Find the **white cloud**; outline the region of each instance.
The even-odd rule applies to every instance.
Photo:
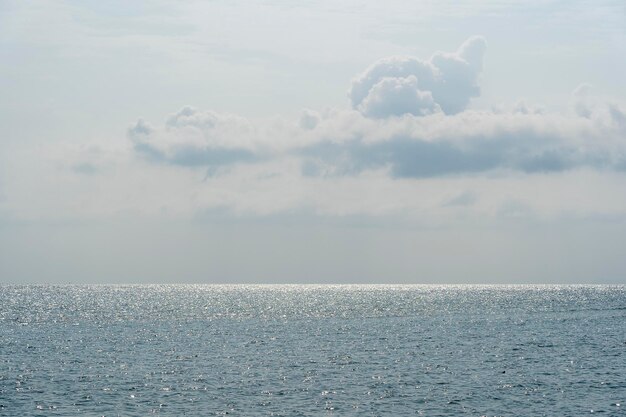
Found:
[[[625,171],[626,115],[624,74],[626,43],[621,6],[609,1],[585,5],[544,2],[515,6],[473,1],[463,6],[438,2],[298,2],[189,2],[64,2],[0,0],[0,53],[10,65],[0,65],[0,279],[81,280],[226,280],[234,276],[269,281],[303,279],[436,280],[569,280],[608,279],[623,276],[626,215]],[[564,107],[565,94],[583,80],[595,85],[577,90],[568,113],[554,113]],[[459,47],[467,30],[478,30],[490,40],[488,56],[483,39],[473,38]],[[498,102],[513,102],[526,99],[500,112],[478,111]],[[142,119],[125,132],[126,125],[141,115]],[[198,106],[177,111],[184,102]]]
[[[412,75],[405,78],[400,77],[390,78],[386,77],[382,79],[371,88],[367,96],[358,106],[358,110],[366,116],[378,118],[383,118],[395,115],[411,114],[414,115],[425,115],[440,111],[440,107],[434,101],[431,92],[419,90],[416,77]]]
[[[541,108],[520,102],[509,112],[466,111],[450,116],[437,111],[428,116],[428,105],[436,107],[428,94],[416,97],[415,78],[411,76],[404,79],[384,79],[374,87],[364,103],[368,111],[327,111],[323,113],[304,111],[297,122],[278,118],[252,121],[240,117],[185,107],[168,118],[162,127],[155,127],[140,119],[128,132],[136,153],[153,162],[170,165],[208,168],[213,173],[217,168],[242,164],[262,164],[268,161],[292,158],[300,159],[303,175],[332,177],[357,174],[369,170],[385,169],[394,178],[425,178],[443,176],[486,175],[495,172],[547,173],[587,168],[599,170],[626,171],[626,143],[622,140],[626,127],[624,112],[617,104],[598,106],[585,117],[548,113]],[[422,110],[417,116],[409,113],[397,118],[388,108],[397,109],[408,104]],[[388,99],[381,102],[374,100],[379,92]],[[390,112],[393,117],[383,117]]]
[[[210,111],[199,111],[192,107],[186,106],[179,111],[169,116],[163,128],[156,129],[141,119],[128,129],[128,135],[134,145],[134,149],[140,154],[154,162],[188,166],[218,166],[256,160],[261,157],[261,150],[253,148],[256,143],[253,139],[255,128],[245,118],[228,114],[221,114]]]
[[[595,149],[615,157],[620,153],[611,150],[611,141],[598,135],[587,137],[585,133],[594,132],[594,121],[542,115],[497,115],[468,112],[454,116],[403,117],[388,119],[368,119],[355,112],[328,113],[313,130],[301,130],[292,147],[255,161],[220,162],[216,174],[207,178],[208,165],[180,165],[178,160],[157,161],[149,158],[136,158],[138,150],[111,146],[76,148],[57,144],[16,154],[0,166],[6,200],[2,204],[6,212],[22,219],[97,219],[124,216],[188,219],[218,211],[229,218],[301,215],[341,219],[357,216],[388,218],[432,227],[479,223],[505,217],[519,219],[521,215],[535,219],[626,218],[626,194],[622,193],[624,176],[615,165],[603,167],[588,161],[565,170],[527,170],[510,168],[509,162],[521,160],[514,145],[499,146],[496,152],[498,166],[483,170],[474,156],[484,149],[478,137],[464,136],[448,142],[446,135],[466,129],[473,135],[500,132],[506,126],[513,131],[528,130],[533,120],[538,131],[549,133],[551,126],[559,126],[561,134],[578,132],[569,145],[576,147],[588,141],[596,145]],[[80,165],[98,167],[90,176],[75,171]],[[304,144],[326,147],[326,154],[314,154]],[[458,165],[444,163],[455,159],[445,154],[468,156]],[[165,134],[167,127],[155,127],[154,137]],[[524,213],[510,210],[514,205],[529,207]],[[400,133],[411,135],[405,142],[393,138]],[[336,139],[330,140],[326,134],[336,132]],[[284,127],[283,136],[294,130]],[[310,172],[302,172],[308,162]],[[516,138],[503,137],[505,143]],[[560,144],[557,135],[553,146]],[[415,153],[423,147],[425,154]]]
[[[379,107],[387,109],[386,115],[391,114],[401,115],[406,113],[420,114],[422,99],[417,102],[418,107],[412,111],[406,107],[407,101],[403,105],[395,106],[398,96],[394,90],[389,88],[382,90],[379,84],[385,80],[385,84],[391,84],[391,79],[396,79],[396,85],[406,85],[408,77],[414,77],[414,90],[422,95],[429,93],[434,103],[431,107],[431,112],[435,103],[447,114],[453,114],[464,110],[471,98],[480,96],[478,80],[483,67],[483,58],[486,48],[486,41],[481,37],[471,37],[459,47],[455,53],[436,52],[427,62],[415,57],[392,57],[379,60],[354,79],[349,94],[353,108],[362,110],[366,115],[369,106],[363,104],[369,101],[375,101]],[[382,106],[387,97],[390,101],[389,105]],[[389,92],[388,96],[382,93]],[[374,113],[375,118],[380,116]],[[392,113],[395,108],[396,112]]]
[[[265,215],[289,212],[303,212],[329,216],[370,215],[416,216],[422,219],[449,220],[463,212],[499,217],[513,206],[528,206],[527,215],[552,215],[570,210],[576,213],[622,213],[626,204],[617,195],[626,166],[626,116],[620,104],[603,104],[596,99],[584,114],[557,114],[521,101],[510,109],[496,112],[469,110],[448,113],[443,108],[447,85],[437,85],[442,80],[455,80],[467,89],[449,89],[460,93],[452,100],[463,107],[477,87],[485,44],[481,38],[472,38],[452,54],[437,53],[429,61],[388,59],[371,66],[353,85],[352,95],[364,92],[355,110],[304,110],[295,118],[249,119],[236,115],[186,106],[159,122],[140,119],[128,129],[124,147],[49,148],[23,156],[21,165],[10,162],[3,167],[5,182],[6,206],[26,217],[47,214],[82,213],[89,216],[110,215],[121,212],[191,216],[199,212],[221,209],[240,214]],[[567,201],[569,195],[595,194],[575,201]],[[421,82],[433,76],[427,89]],[[604,180],[612,185],[602,188]],[[24,192],[39,189],[40,193]]]
[[[347,131],[337,131],[332,140],[321,139],[300,151],[308,161],[309,172],[314,172],[310,166],[316,162],[325,169],[319,171],[338,175],[353,174],[369,169],[388,168],[391,176],[422,178],[455,175],[474,175],[500,171],[517,171],[529,173],[555,172],[585,168],[623,171],[626,163],[626,143],[622,140],[624,131],[619,121],[622,110],[612,106],[614,117],[605,119],[591,119],[550,114],[516,112],[496,114],[488,112],[468,111],[451,116],[437,114],[424,117],[407,116],[382,120],[353,119]]]

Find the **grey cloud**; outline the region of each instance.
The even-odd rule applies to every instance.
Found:
[[[438,113],[423,117],[412,115],[384,118],[389,106],[393,108],[410,105],[425,112],[437,108],[430,93],[414,97],[417,76],[381,80],[364,101],[370,117],[355,111],[318,113],[304,110],[297,124],[273,120],[255,125],[243,118],[185,107],[167,119],[165,126],[156,129],[141,119],[127,131],[137,154],[154,163],[205,168],[210,175],[223,171],[224,167],[240,164],[251,164],[283,158],[299,159],[302,176],[329,177],[357,175],[366,170],[386,169],[393,178],[427,178],[447,176],[478,175],[495,171],[515,171],[529,174],[559,172],[582,168],[601,170],[626,171],[626,144],[623,140],[626,129],[626,113],[616,105],[605,106],[590,117],[566,117],[547,114],[523,103],[518,104],[512,111],[500,113],[470,111],[448,116]],[[397,94],[396,100],[374,101],[378,87],[387,98]]]
[[[187,147],[180,147],[170,159],[170,162],[177,165],[192,166],[214,166],[231,165],[236,163],[257,161],[261,158],[252,152],[247,150],[241,149],[217,148],[206,148],[202,149]]]
[[[237,116],[223,115],[209,111],[201,112],[190,106],[185,106],[179,111],[169,116],[166,121],[165,129],[160,130],[154,128],[140,118],[128,131],[128,135],[134,146],[134,150],[151,162],[192,167],[200,166],[213,168],[241,163],[250,163],[263,159],[258,153],[237,144],[225,143],[222,137],[226,133],[235,134],[239,131],[251,129],[246,120]]]
[[[93,164],[85,162],[86,163],[82,163],[76,164],[72,166],[72,170],[77,173],[85,175],[94,175],[99,172],[99,168]]]
[[[165,163],[168,159],[164,152],[158,149],[154,146],[148,143],[143,142],[134,140],[134,150],[139,154],[145,157],[152,162]]]
[[[621,170],[620,162],[625,158],[611,158],[610,153],[586,150],[573,145],[568,145],[560,138],[529,132],[510,132],[494,136],[480,136],[468,137],[461,141],[449,139],[426,140],[404,136],[397,136],[384,141],[367,143],[359,139],[341,143],[321,143],[301,150],[306,162],[303,174],[310,175],[322,173],[326,175],[352,175],[368,169],[389,168],[392,176],[398,178],[427,178],[458,175],[477,174],[495,170],[511,170],[529,173],[541,173],[558,172],[583,167]]]
[[[356,174],[364,170],[381,168],[388,166],[393,177],[405,177],[424,178],[455,174],[479,172],[495,169],[499,162],[497,153],[488,147],[479,147],[468,150],[462,150],[446,142],[431,142],[400,137],[385,141],[371,144],[356,140],[340,144],[334,143],[318,144],[303,150],[303,154],[308,160],[309,165],[316,163],[320,166],[331,167],[325,171],[334,175],[343,175]],[[309,168],[308,172],[314,172]]]
[[[258,161],[262,158],[249,150],[212,147],[206,147],[202,148],[186,146],[181,146],[171,150],[167,153],[148,143],[135,143],[134,150],[153,162],[191,167],[202,166],[216,167],[241,163],[248,163]]]
[[[130,137],[137,137],[149,135],[155,130],[151,125],[146,122],[140,117],[137,122],[127,130]]]
[[[626,131],[626,112],[622,111],[617,105],[613,104],[609,104],[608,108],[611,119],[618,129]]]
[[[300,128],[307,130],[312,130],[317,126],[320,121],[321,117],[317,112],[307,109],[302,111],[300,116],[299,123]]]
[[[416,84],[413,89],[419,97],[428,93],[441,110],[447,114],[457,113],[465,109],[471,98],[480,96],[480,89],[478,85],[478,79],[483,67],[483,56],[486,49],[486,41],[481,37],[472,37],[462,44],[455,53],[436,52],[427,62],[414,57],[391,57],[380,60],[372,65],[363,73],[353,80],[349,95],[353,108],[368,114],[366,105],[370,94],[376,94],[379,103],[387,97],[391,102],[385,107],[388,115],[420,114],[420,107],[409,109],[404,105],[397,106],[393,105],[398,96],[388,89],[389,95],[382,95],[380,89],[375,87],[384,79],[396,79],[400,80],[415,76]]]

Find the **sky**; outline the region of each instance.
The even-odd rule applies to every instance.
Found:
[[[621,1],[325,1],[187,1],[5,0],[0,3],[0,283],[626,283],[626,58],[626,5]]]

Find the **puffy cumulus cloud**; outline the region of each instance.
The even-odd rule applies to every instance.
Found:
[[[620,218],[626,217],[626,194],[622,193],[626,163],[626,131],[620,123],[624,108],[617,105],[604,106],[586,116],[510,111],[500,113],[467,111],[452,116],[440,113],[424,116],[407,115],[389,118],[369,118],[354,110],[305,111],[301,117],[252,121],[212,112],[181,110],[157,125],[140,120],[128,130],[133,152],[129,153],[128,138],[117,144],[113,141],[79,149],[72,143],[63,148],[57,144],[5,158],[0,165],[1,188],[7,199],[0,207],[25,218],[62,217],[70,213],[85,216],[115,216],[121,213],[139,213],[143,216],[193,216],[199,212],[219,209],[234,215],[264,216],[302,211],[329,216],[367,215],[380,216],[412,216],[431,225],[463,218],[466,214],[517,219],[524,216],[596,215]],[[313,119],[312,123],[302,123],[303,116]],[[520,210],[520,204],[530,207],[528,211]]]
[[[486,48],[486,41],[481,37],[476,36],[470,38],[462,44],[455,53],[436,52],[427,62],[414,57],[392,57],[379,60],[354,79],[349,94],[353,108],[367,115],[376,117],[407,114],[427,114],[439,109],[448,114],[454,114],[464,110],[471,98],[480,96],[478,79],[483,67],[483,58]],[[376,102],[376,109],[385,109],[373,112],[368,103]],[[428,104],[428,96],[433,102]]]
[[[424,115],[440,111],[439,105],[434,102],[431,92],[426,92],[419,90],[416,77],[412,75],[405,78],[400,77],[390,78],[384,78],[374,85],[365,99],[359,104],[358,109],[365,115],[369,117],[385,118],[390,116],[403,114]]]
[[[393,57],[380,60],[353,80],[350,95],[354,110],[303,110],[296,121],[279,118],[252,121],[236,115],[200,110],[187,106],[168,116],[162,126],[154,126],[141,119],[127,130],[135,151],[149,161],[163,164],[206,168],[209,175],[226,166],[264,164],[278,160],[298,161],[301,175],[307,178],[353,176],[369,171],[383,171],[393,178],[426,178],[485,174],[495,172],[549,173],[580,169],[626,171],[626,114],[619,104],[603,104],[593,98],[588,85],[580,85],[572,95],[574,114],[564,115],[549,113],[543,108],[520,101],[510,109],[490,112],[465,110],[469,100],[479,94],[478,79],[482,70],[486,43],[482,37],[471,37],[453,53],[436,52],[427,62],[411,57]],[[78,167],[77,172],[88,173],[86,165]]]

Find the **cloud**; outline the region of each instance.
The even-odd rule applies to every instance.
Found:
[[[626,145],[620,115],[624,114],[618,106],[611,106],[613,117],[605,120],[527,112],[499,113],[468,111],[452,116],[437,114],[425,117],[406,116],[384,120],[351,119],[351,129],[338,134],[334,139],[323,139],[299,150],[304,160],[303,174],[330,176],[353,175],[366,170],[385,169],[395,178],[428,178],[444,176],[476,175],[496,171],[524,172],[529,174],[559,172],[580,168],[622,171],[626,168]]]
[[[626,132],[626,112],[620,108],[617,104],[612,103],[608,105],[609,113],[612,121],[617,129]]]
[[[531,174],[560,172],[582,168],[598,170],[626,171],[626,112],[616,103],[603,104],[593,100],[588,85],[582,85],[573,92],[575,115],[548,113],[544,108],[520,101],[507,111],[477,111],[465,109],[471,98],[479,95],[478,79],[482,70],[486,43],[482,37],[471,37],[453,53],[436,52],[427,62],[411,57],[393,57],[379,60],[353,80],[350,92],[353,110],[303,110],[297,120],[279,118],[252,121],[236,115],[200,110],[187,106],[168,116],[162,126],[154,126],[140,118],[127,132],[136,153],[149,161],[162,164],[204,168],[209,176],[228,166],[261,164],[288,159],[297,161],[302,176],[327,178],[358,175],[364,171],[383,170],[392,178],[428,178],[512,172]]]
[[[330,111],[319,113],[306,110],[295,123],[281,119],[252,122],[240,117],[207,111],[203,112],[187,107],[170,116],[163,127],[156,128],[141,119],[128,130],[135,152],[153,163],[206,168],[213,174],[218,168],[240,164],[261,164],[269,161],[290,158],[300,161],[302,175],[306,177],[333,177],[355,175],[368,170],[386,170],[392,178],[425,178],[487,174],[491,172],[520,172],[529,174],[559,172],[581,168],[626,171],[626,144],[623,139],[626,128],[626,115],[616,103],[597,108],[587,117],[562,115],[543,112],[523,103],[516,105],[510,112],[466,111],[453,115],[436,112],[429,115],[405,115],[401,117],[382,117],[386,106],[378,107],[372,102],[370,111],[378,110],[381,117],[372,118],[357,111]],[[399,87],[397,106],[405,103],[404,88],[415,84],[410,76],[406,83],[394,84],[389,88]]]
[[[512,111],[514,113],[527,114],[543,114],[547,111],[541,106],[527,104],[523,99],[514,104]]]
[[[135,124],[128,129],[128,133],[131,137],[135,138],[143,136],[147,136],[154,132],[154,128],[151,125],[141,118],[139,118]]]
[[[358,109],[365,115],[369,117],[383,118],[395,115],[409,114],[416,115],[425,115],[440,111],[440,107],[434,101],[431,92],[425,92],[418,89],[416,76],[412,75],[406,78],[398,77],[392,78],[386,77],[382,79],[371,88],[366,98],[359,104]]]
[[[81,163],[79,163],[74,165],[71,167],[74,172],[85,175],[92,175],[97,174],[99,170],[98,167],[91,163],[85,162]]]
[[[572,103],[575,111],[578,116],[587,118],[591,117],[593,110],[590,101],[592,86],[586,83],[582,83],[572,93]]]
[[[353,108],[373,117],[393,115],[430,113],[439,108],[446,114],[453,114],[464,111],[471,98],[480,96],[478,79],[483,67],[483,58],[486,48],[486,41],[481,37],[475,36],[464,42],[455,53],[436,52],[427,62],[414,57],[391,57],[379,60],[353,80],[349,95]],[[367,102],[376,102],[378,108],[386,111],[372,112]],[[405,98],[398,104],[399,92],[392,86],[400,86]],[[423,112],[422,104],[428,97],[433,101],[427,106],[428,112]],[[408,96],[421,98],[411,105]]]
[[[199,111],[192,107],[186,106],[176,113],[169,116],[163,128],[156,128],[141,119],[128,129],[128,136],[133,143],[135,151],[152,162],[193,167],[195,166],[216,167],[244,162],[258,161],[262,156],[258,149],[249,149],[251,142],[247,139],[255,128],[246,119],[233,115],[222,114],[210,111]]]
[[[478,200],[475,194],[469,191],[466,191],[446,200],[442,205],[444,207],[465,207],[473,205]]]
[[[315,128],[318,124],[321,118],[319,114],[312,110],[306,109],[301,112],[301,115],[299,121],[299,127],[305,130],[310,130]]]
[[[609,100],[602,100],[594,94],[593,88],[590,84],[584,83],[578,86],[571,94],[571,104],[575,113],[580,117],[591,119],[595,120],[599,127],[609,127],[626,134],[626,111],[618,104]]]

